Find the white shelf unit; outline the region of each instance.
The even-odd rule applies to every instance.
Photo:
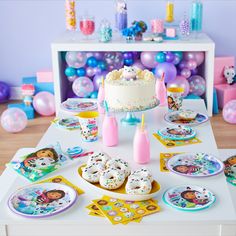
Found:
[[[54,77],[55,98],[56,102],[56,113],[58,114],[60,111],[60,105],[66,98],[66,93],[65,91],[68,83],[64,74],[63,62],[61,58],[61,52],[70,51],[84,51],[88,52],[99,51],[163,51],[203,51],[205,54],[205,58],[203,74],[206,80],[206,94],[205,98],[207,107],[208,115],[212,117],[213,95],[214,64],[215,50],[215,44],[211,38],[207,34],[202,33],[196,37],[189,38],[188,40],[167,40],[162,43],[148,42],[143,42],[127,43],[119,39],[113,41],[109,43],[101,43],[94,39],[88,40],[82,40],[74,35],[72,38],[70,34],[65,34],[60,37],[51,44],[52,52],[52,57]]]

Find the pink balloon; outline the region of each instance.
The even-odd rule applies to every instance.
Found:
[[[141,55],[140,59],[143,65],[148,68],[155,68],[158,64],[158,63],[155,59],[157,52],[142,52]]]
[[[186,97],[188,95],[190,87],[189,88],[189,83],[185,77],[181,76],[177,76],[175,79],[169,82],[168,81],[167,88],[179,87],[184,88],[183,98],[184,97]]]
[[[54,114],[55,112],[55,102],[54,95],[48,92],[41,92],[37,93],[33,100],[33,105],[36,112],[43,116],[50,116]]]
[[[9,108],[3,112],[1,116],[1,124],[4,130],[11,133],[16,133],[21,131],[26,127],[27,123],[27,117],[25,113],[25,112],[18,108]]]
[[[137,62],[136,60],[132,66],[139,69],[144,70],[145,68],[143,64],[142,64],[140,60],[137,60]]]
[[[184,60],[188,61],[191,60],[195,60],[197,64],[197,66],[201,65],[204,61],[205,56],[204,52],[184,52],[183,56]]]
[[[191,76],[191,71],[187,68],[183,68],[180,73],[180,75],[187,79],[188,78]]]
[[[187,67],[189,70],[193,70],[197,68],[197,62],[196,61],[191,59],[192,60],[187,61]]]
[[[232,124],[236,124],[236,100],[232,100],[227,103],[226,104],[223,109],[223,117],[225,121]]]
[[[187,68],[187,62],[183,60],[179,63],[178,68],[181,69]]]
[[[91,67],[87,67],[86,70],[86,75],[89,77],[93,77],[95,74],[94,68]]]

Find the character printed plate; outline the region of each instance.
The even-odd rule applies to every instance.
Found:
[[[206,177],[216,175],[222,172],[224,168],[224,166],[222,162],[217,159],[217,158],[210,154],[204,153],[186,153],[182,154],[178,154],[169,159],[167,163],[167,168],[171,171],[177,174],[190,177]]]
[[[76,191],[70,187],[66,185],[54,183],[43,183],[27,186],[18,190],[9,197],[8,204],[9,208],[15,213],[24,217],[35,218],[49,217],[57,214],[63,212],[69,208],[75,203],[77,196]]]
[[[82,181],[90,188],[92,188],[98,192],[102,195],[110,196],[110,197],[124,200],[139,201],[147,200],[155,197],[159,192],[160,188],[160,185],[155,179],[152,183],[152,189],[150,193],[149,194],[139,195],[135,195],[127,194],[125,188],[126,182],[127,184],[127,178],[126,180],[120,188],[114,190],[110,190],[102,188],[99,183],[93,184],[85,180],[82,176],[82,168],[86,166],[86,164],[81,166],[80,166],[78,170],[78,173]]]
[[[196,132],[190,127],[178,125],[175,126],[167,127],[163,129],[159,130],[158,129],[158,133],[162,138],[175,141],[180,140],[187,140],[192,139],[196,136]]]
[[[199,125],[208,121],[209,119],[207,115],[201,113],[197,113],[197,116],[192,120],[187,120],[180,118],[179,113],[184,111],[175,111],[173,112],[172,112],[165,114],[164,118],[168,123],[175,124],[186,125],[191,126],[195,126]]]
[[[164,203],[176,209],[184,211],[196,211],[205,209],[209,207],[215,202],[216,198],[214,194],[208,190],[204,188],[197,186],[178,186],[169,189],[163,194],[163,198]]]
[[[96,110],[97,108],[97,102],[95,100],[91,99],[83,99],[71,98],[73,99],[68,99],[61,104],[61,108],[66,111],[77,113],[83,111],[87,111]]]
[[[232,156],[228,158],[224,161],[225,168],[224,171],[225,175],[227,178],[227,182],[228,182],[236,186],[236,155]]]
[[[69,118],[56,119],[52,122],[55,123],[58,127],[69,130],[79,129],[80,127],[79,119],[76,117],[67,117]]]

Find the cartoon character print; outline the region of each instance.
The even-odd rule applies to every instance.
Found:
[[[224,172],[226,176],[226,177],[235,178],[236,178],[236,155],[234,156],[233,156],[229,158],[225,161],[224,162],[225,167]]]
[[[236,76],[235,67],[233,66],[225,66],[223,73],[224,76],[228,84],[231,85],[235,83],[236,81]]]
[[[176,101],[175,101],[173,97],[169,96],[167,97],[168,103],[169,110],[170,109],[173,111],[178,111],[180,108],[180,103],[179,103]]]
[[[181,192],[181,197],[184,199],[188,202],[193,203],[196,205],[206,205],[209,201],[208,195],[203,195],[205,194],[198,192],[200,191],[192,190],[189,188],[186,189],[188,190]],[[203,190],[204,192],[204,189]]]
[[[195,173],[198,173],[201,169],[201,167],[194,165],[186,165],[182,164],[184,165],[177,165],[173,167],[173,170],[180,173],[184,174],[188,174],[191,175]]]
[[[40,191],[35,192],[39,195],[36,199],[36,203],[39,204],[45,204],[52,203],[52,202],[60,199],[64,197],[65,196],[65,192],[61,190],[52,190],[48,191],[44,190],[41,194]]]
[[[125,66],[124,67],[122,75],[122,78],[125,80],[129,81],[136,80],[136,71],[135,67],[131,67]]]

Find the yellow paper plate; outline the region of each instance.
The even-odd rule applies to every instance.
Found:
[[[150,193],[149,194],[141,195],[135,195],[127,194],[125,190],[125,186],[127,182],[127,178],[126,180],[120,188],[113,190],[108,190],[101,187],[99,183],[95,184],[93,184],[85,180],[82,176],[82,168],[86,166],[86,164],[82,164],[78,169],[78,173],[80,177],[83,181],[85,183],[90,187],[92,187],[101,194],[115,198],[122,199],[122,200],[141,201],[150,199],[155,197],[158,193],[160,189],[160,185],[155,179],[152,184],[152,189]]]

